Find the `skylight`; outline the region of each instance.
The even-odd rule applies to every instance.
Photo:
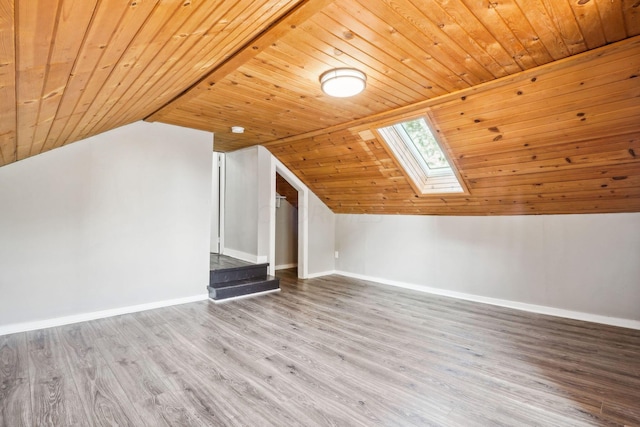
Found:
[[[417,192],[421,194],[442,193],[460,193],[464,192],[452,168],[425,118],[421,117],[377,129],[379,133],[385,141],[395,156],[397,161],[411,179]]]
[[[394,126],[405,141],[408,146],[415,148],[419,156],[429,170],[434,169],[449,168],[450,166],[431,131],[423,118],[404,122]]]

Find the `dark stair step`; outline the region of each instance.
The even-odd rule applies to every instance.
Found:
[[[267,270],[269,263],[263,263],[265,264],[260,264],[214,270],[210,270],[210,285],[212,286],[215,284],[247,279],[260,280],[266,279],[268,274]]]
[[[208,287],[210,298],[217,301],[235,297],[257,293],[266,291],[279,289],[279,279],[272,276],[268,276],[263,280],[249,279],[230,281],[232,282],[216,283]]]

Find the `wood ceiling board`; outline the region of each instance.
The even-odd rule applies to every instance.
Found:
[[[595,180],[600,179],[617,181],[621,181],[635,177],[640,176],[636,165],[622,164],[623,165],[612,164],[605,167],[595,169],[583,168],[575,168],[571,170],[556,171],[556,170],[539,171],[534,174],[522,175],[517,175],[508,177],[498,176],[469,180],[469,185],[475,190],[481,190],[481,193],[491,188],[499,188],[505,186],[527,186],[532,185],[536,187],[540,187],[537,191],[545,191],[544,187],[551,184],[566,183],[571,183],[574,181]]]
[[[628,153],[631,148],[626,148],[614,151],[601,150],[603,151],[590,155],[578,155],[571,157],[559,157],[554,159],[542,160],[530,160],[526,162],[508,164],[508,163],[495,166],[477,167],[473,169],[467,168],[463,174],[464,180],[476,180],[487,177],[525,175],[533,174],[547,170],[555,170],[562,171],[585,167],[592,171],[597,168],[605,168],[614,163],[626,164],[640,168],[640,155],[634,157]],[[635,144],[635,150],[638,151],[638,144]]]
[[[623,11],[627,36],[632,36],[640,34],[640,6],[637,0],[622,0],[622,5]]]
[[[600,18],[602,22],[602,26],[607,43],[613,43],[624,39],[627,35],[625,28],[624,15],[622,9],[622,1],[618,2],[611,2],[607,0],[595,0]]]
[[[447,34],[451,28],[460,27],[460,34],[459,38],[462,42],[456,39],[459,45],[485,65],[488,69],[492,68],[492,59],[501,66],[505,73],[494,74],[499,77],[516,73],[524,68],[514,60],[515,55],[510,53],[489,31],[488,27],[462,2],[432,2],[428,10],[430,15],[437,19],[438,25]],[[465,37],[472,46],[464,47]],[[445,13],[439,13],[440,7]]]
[[[420,30],[432,34],[432,38],[435,42],[449,46],[457,50],[462,62],[476,61],[483,67],[496,79],[522,70],[509,54],[491,35],[481,21],[468,10],[465,5],[460,2],[441,2],[429,0],[419,7],[428,13],[416,13],[416,7],[407,2],[405,6],[399,6],[395,2],[385,1],[388,7],[397,9],[397,13],[404,16]]]
[[[298,209],[298,191],[284,178],[280,174],[276,173],[276,192],[280,195],[285,197],[286,201],[290,203],[294,208]]]
[[[569,111],[549,116],[546,121],[542,118],[528,119],[526,115],[519,116],[520,120],[495,126],[484,127],[483,129],[463,130],[453,127],[439,126],[438,130],[449,137],[451,147],[460,147],[461,154],[468,155],[481,151],[485,151],[488,146],[496,149],[496,153],[516,148],[520,145],[527,144],[535,144],[539,146],[549,144],[553,145],[560,140],[564,142],[586,139],[592,136],[600,135],[604,137],[614,134],[629,133],[631,129],[636,129],[634,118],[638,117],[638,100],[633,98],[621,101],[603,104],[589,109],[592,111]]]
[[[16,47],[13,81],[18,95],[3,111],[3,127],[17,121],[12,134],[8,129],[0,144],[3,164],[16,160],[15,156],[4,153],[20,151],[19,158],[24,158],[143,118],[177,96],[215,66],[264,30],[288,8],[296,4],[295,0],[271,1],[237,0],[233,2],[185,1],[174,0],[134,2],[119,0],[90,1],[60,0],[54,2],[39,0],[31,2],[15,2],[20,10],[12,12],[13,2],[7,0],[4,27],[17,40],[6,45]],[[14,14],[20,20],[13,26]],[[10,86],[3,84],[3,90],[8,90]]]
[[[449,139],[451,141],[450,147],[457,152],[456,158],[470,156],[487,155],[513,151],[519,148],[552,146],[559,141],[566,142],[578,142],[595,138],[605,139],[615,135],[621,135],[637,133],[638,129],[637,120],[637,106],[623,109],[618,109],[612,112],[590,116],[586,121],[576,114],[569,114],[562,120],[551,120],[545,124],[540,124],[535,127],[524,127],[520,128],[516,125],[511,126],[510,131],[503,127],[493,131],[488,129],[474,133],[475,139],[471,139],[469,135],[457,134],[450,133]],[[469,137],[469,145],[464,145],[465,137]]]
[[[165,2],[158,4],[149,18],[142,26],[126,49],[116,65],[111,72],[85,114],[89,119],[83,121],[82,126],[78,128],[75,135],[70,136],[71,140],[83,138],[91,134],[98,122],[105,123],[111,121],[111,111],[115,104],[123,105],[123,95],[126,99],[128,104],[135,104],[137,100],[138,90],[135,85],[140,82],[148,82],[153,76],[153,72],[159,65],[167,63],[177,47],[184,45],[183,40],[194,30],[187,25],[188,19],[194,16],[194,10],[197,6],[193,5],[189,2],[182,4]],[[175,36],[176,31],[180,31],[185,37]],[[211,10],[202,10],[201,13],[206,14]]]
[[[607,50],[617,54],[596,56],[587,67],[574,65],[567,67],[558,66],[556,70],[540,73],[536,79],[522,79],[497,88],[478,91],[472,96],[462,97],[431,107],[437,131],[446,136],[449,145],[457,154],[455,161],[470,156],[486,155],[490,156],[524,147],[554,146],[558,141],[567,142],[588,140],[596,137],[607,138],[613,136],[637,132],[637,119],[640,115],[640,83],[636,77],[640,72],[640,51],[637,38],[629,42]],[[506,104],[517,105],[520,112],[515,114]],[[626,53],[624,59],[612,63],[608,61],[612,57],[617,58]],[[603,76],[602,81],[595,80],[592,76]],[[574,77],[576,81],[570,81],[568,75]],[[464,163],[457,163],[460,168]]]
[[[372,192],[368,193],[352,192],[337,192],[322,199],[332,204],[340,204],[344,206],[355,202],[360,205],[385,203],[385,205],[398,207],[404,204],[413,206],[434,207],[445,206],[463,208],[482,205],[498,207],[509,209],[514,205],[532,205],[534,209],[540,209],[535,205],[551,203],[568,204],[576,202],[591,202],[603,204],[610,201],[623,202],[629,199],[640,199],[640,194],[636,188],[624,188],[579,191],[551,193],[546,193],[535,195],[520,195],[516,194],[502,195],[484,195],[471,198],[460,196],[455,197],[438,194],[432,194],[428,197],[408,198],[402,192]]]
[[[54,118],[41,150],[43,152],[62,145],[65,141],[63,134],[69,122],[76,123],[80,121],[85,112],[76,109],[81,95],[93,81],[92,76],[109,42],[112,35],[116,30],[122,16],[122,2],[118,0],[104,0],[99,3],[90,23],[84,29],[73,26],[77,31],[78,36],[80,31],[84,31],[84,35],[80,49],[71,69]]]
[[[178,98],[147,118],[150,121],[162,121],[169,110],[176,108],[207,91],[211,90],[217,81],[223,78],[253,58],[280,38],[284,32],[294,28],[334,0],[302,0],[274,23],[265,31],[245,46],[190,88]]]
[[[611,136],[604,138],[600,138],[585,140],[578,143],[572,142],[557,143],[553,145],[541,146],[530,145],[526,147],[519,147],[515,150],[492,154],[486,153],[474,156],[465,156],[459,155],[456,160],[458,165],[465,169],[472,169],[480,167],[502,165],[506,163],[522,163],[534,161],[544,161],[562,156],[563,159],[571,159],[578,156],[587,156],[596,153],[600,153],[604,150],[626,150],[631,156],[636,155],[637,147],[640,142],[640,133],[635,133]]]
[[[555,72],[550,74],[540,68],[539,73],[527,72],[517,79],[500,79],[492,89],[492,93],[495,97],[495,110],[508,109],[514,95],[521,91],[520,96],[535,94],[540,98],[549,99],[555,103],[555,97],[567,95],[572,93],[588,91],[618,82],[623,82],[635,75],[638,67],[635,51],[640,48],[640,43],[634,43],[630,48],[613,55],[608,55],[598,66],[592,61],[588,63],[581,63],[573,65],[561,73]],[[441,97],[442,102],[432,103],[432,108],[437,109],[446,108],[449,102],[456,102],[465,96],[465,107],[470,113],[482,114],[482,99],[477,99],[475,95],[484,91],[478,86],[473,92],[469,91],[460,92],[457,96]],[[443,116],[443,121],[469,119],[469,117],[461,117],[461,112],[450,112],[450,116]],[[505,84],[498,85],[498,82]]]
[[[128,113],[122,113],[116,123],[128,122],[133,117],[138,119],[142,110],[145,117],[172,99],[186,88],[190,87],[202,78],[203,73],[208,73],[213,66],[223,62],[232,55],[234,51],[247,43],[268,26],[271,19],[276,19],[283,9],[295,3],[294,1],[280,2],[250,2],[244,2],[243,8],[237,9],[215,9],[221,15],[205,14],[209,27],[204,30],[195,30],[199,36],[196,45],[185,43],[181,44],[179,54],[172,57],[165,61],[159,61],[161,67],[152,78],[142,78],[143,83],[143,89],[137,97],[135,104],[122,103],[120,107],[128,109]],[[184,63],[193,64],[190,69],[185,69]],[[260,26],[247,26],[245,22],[251,22]],[[153,104],[149,104],[148,99],[157,99]],[[220,2],[226,6],[230,2]],[[236,8],[243,3],[237,3]]]
[[[524,35],[530,32],[531,26],[527,19],[522,14],[519,20],[512,21],[508,19],[507,21],[502,17],[500,11],[508,18],[512,17],[515,11],[520,11],[519,7],[514,1],[498,2],[489,2],[478,0],[464,0],[462,2],[468,9],[483,25],[495,41],[501,45],[523,70],[532,68],[548,62],[550,57],[547,50],[539,44],[536,47],[536,43],[537,34],[534,38],[530,33],[528,40],[524,41],[518,38],[518,35]],[[532,52],[527,51],[525,44],[531,48]],[[538,58],[531,55],[535,53]],[[508,11],[511,5],[511,12]],[[514,27],[516,31],[514,34]]]
[[[33,132],[29,156],[37,154],[41,152],[57,112],[72,69],[75,62],[84,37],[82,32],[78,33],[77,28],[85,28],[89,23],[95,10],[95,3],[91,1],[83,1],[71,2],[67,1],[59,3],[55,18],[55,33],[52,39],[47,64],[46,77],[43,83],[42,91],[39,97],[39,108],[34,127],[28,131]],[[48,7],[40,5],[45,11]]]
[[[361,52],[373,58],[377,58],[386,53],[392,60],[386,59],[383,63],[383,69],[400,73],[411,68],[417,75],[416,81],[423,89],[425,80],[433,86],[442,88],[447,92],[458,90],[490,79],[494,77],[473,60],[469,61],[455,43],[446,44],[439,42],[434,34],[433,24],[425,17],[420,29],[415,26],[415,18],[411,16],[411,12],[403,12],[403,16],[399,16],[394,9],[388,7],[381,1],[371,2],[364,6],[353,0],[336,2],[311,20],[320,28],[334,29],[334,35],[339,36],[347,32],[353,34],[353,38],[347,42],[362,41],[367,43],[360,45]],[[422,13],[416,8],[413,16],[423,17]],[[476,77],[470,69],[484,77]],[[322,18],[327,15],[334,23]],[[396,7],[405,2],[399,2]]]
[[[136,69],[136,57],[146,44],[151,42],[154,35],[153,31],[157,26],[162,26],[162,22],[168,19],[172,19],[174,9],[163,3],[156,3],[153,8],[138,10],[140,3],[133,2],[136,6],[125,13],[116,31],[105,50],[104,54],[93,73],[91,83],[83,93],[84,99],[76,109],[83,113],[79,122],[74,124],[73,128],[67,127],[67,133],[63,135],[61,143],[67,143],[86,138],[93,135],[85,130],[96,120],[109,111],[104,105],[111,95],[113,89],[120,85],[124,76]]]
[[[545,47],[553,59],[557,60],[571,55],[562,37],[560,38],[552,17],[544,4],[544,0],[517,0],[517,3],[526,15],[528,21],[536,33],[540,41]]]
[[[434,89],[428,89],[423,85],[415,83],[407,84],[408,78],[394,78],[390,80],[388,76],[395,72],[385,65],[386,53],[382,51],[374,58],[367,56],[360,62],[353,59],[348,52],[337,48],[340,54],[336,56],[333,46],[342,46],[343,49],[358,42],[352,38],[348,44],[337,37],[326,36],[328,40],[333,40],[330,44],[316,37],[307,35],[308,26],[302,25],[296,37],[279,41],[273,48],[261,55],[261,58],[273,57],[274,72],[273,76],[286,76],[289,61],[300,65],[296,67],[294,79],[298,77],[305,86],[305,91],[317,93],[319,98],[324,96],[319,87],[319,78],[322,73],[333,68],[352,68],[369,70],[367,77],[367,84],[369,88],[376,88],[375,92],[368,90],[359,95],[360,103],[351,98],[338,100],[326,99],[338,108],[358,109],[373,103],[383,103],[384,108],[391,109],[415,100],[417,90],[427,90],[436,93]],[[314,54],[298,54],[301,45]],[[351,112],[348,116],[358,116]],[[323,52],[330,49],[332,52]],[[444,92],[441,88],[439,94]],[[315,29],[324,31],[316,27]]]
[[[595,1],[584,2],[580,5],[578,1],[570,1],[568,2],[572,9],[579,27],[588,49],[596,48],[605,45],[607,42],[599,12],[598,7]]]
[[[18,144],[22,158],[133,121],[165,105],[153,118],[205,130],[216,130],[216,149],[234,149],[263,142],[319,195],[339,199],[331,208],[374,213],[490,214],[627,211],[637,205],[638,97],[638,60],[628,51],[640,51],[637,1],[592,0],[581,5],[572,0],[439,1],[433,0],[306,0],[209,2],[100,0],[96,1],[53,0],[59,9],[42,0],[17,4],[23,11],[13,12],[13,1],[0,0],[4,20],[0,20],[0,63],[18,71],[12,76],[0,67],[0,92],[18,94],[1,112],[0,152],[3,164],[13,161]],[[469,196],[418,196],[379,140],[361,140],[358,133],[386,120],[409,118],[419,113],[435,117],[452,161],[468,179]],[[362,69],[368,76],[367,91],[347,101],[330,98],[320,92],[318,77],[324,70],[347,65]],[[246,133],[233,136],[228,128],[245,120]],[[588,50],[610,41],[624,40],[602,49]]]
[[[360,123],[355,128],[335,129],[331,134],[270,143],[265,145],[289,167],[335,212],[428,214],[441,215],[505,215],[637,211],[640,201],[640,136],[637,120],[640,115],[640,80],[629,78],[635,66],[639,38],[577,57],[465,91],[470,95],[447,96],[442,103],[410,112],[402,108],[403,120],[423,113],[433,115],[440,129],[439,115],[449,119],[443,124],[454,128],[444,130],[448,142],[455,141],[448,149],[470,190],[470,195],[421,196],[416,194],[379,141],[360,141],[358,131],[393,121],[388,117],[368,124]],[[474,134],[476,127],[487,123],[475,123],[465,108],[470,104],[489,117],[494,108],[491,99],[505,99],[495,103],[500,128],[514,125],[501,140],[471,146],[464,138],[456,139],[455,132]],[[533,127],[527,125],[528,116],[515,114],[505,106],[515,98],[534,98],[535,91],[525,90],[526,95],[516,95],[523,85],[530,84],[533,74],[539,76],[536,83],[544,95],[538,102]],[[569,68],[573,74],[581,70],[592,80],[594,74],[603,76],[603,82],[590,81],[586,90],[580,90],[581,75],[575,82],[563,75]],[[564,117],[559,125],[541,112],[546,98],[551,117]],[[460,132],[460,111],[465,113],[462,117],[472,123]],[[587,104],[584,116],[578,116],[574,108]],[[516,135],[517,144],[505,144],[510,134]],[[341,156],[348,156],[348,161],[341,163]],[[331,157],[331,149],[336,149],[336,156]],[[504,95],[496,96],[492,91],[499,91]],[[577,86],[567,91],[566,85]],[[609,60],[614,58],[612,71]],[[549,93],[555,96],[548,102]],[[526,105],[518,108],[528,110]]]
[[[56,134],[52,135],[51,144],[45,143],[45,149],[55,148],[73,140],[74,136],[78,136],[85,122],[85,117],[108,79],[137,33],[153,13],[155,6],[155,2],[125,2],[113,0],[100,3],[96,15],[88,29],[87,39],[83,47],[85,52],[78,56],[78,60],[87,64],[77,63],[77,69],[81,72],[87,72],[88,76],[82,79],[84,84],[80,87],[73,87],[77,92],[70,92],[64,100],[70,104],[61,118],[64,123],[62,128],[56,128]]]
[[[60,2],[30,1],[17,3],[15,12],[16,20],[16,44],[19,48],[16,57],[17,80],[16,84],[17,110],[17,159],[19,160],[29,157],[33,143],[34,133],[37,124],[44,87],[48,76],[50,55],[53,48],[53,40],[56,34],[56,21],[59,11]],[[23,44],[27,48],[20,48]]]
[[[367,2],[366,6],[356,0],[336,0],[310,14],[294,28],[274,35],[271,46],[258,46],[260,52],[241,55],[244,60],[235,71],[215,72],[190,92],[152,117],[169,123],[209,130],[216,133],[217,149],[225,151],[230,149],[311,132],[379,114],[420,100],[474,85],[472,89],[505,73],[506,68],[497,69],[498,60],[513,73],[555,59],[544,46],[536,29],[527,19],[528,14],[516,0],[492,4],[489,9],[475,1],[450,2],[445,5],[428,3],[433,7],[418,8],[408,0]],[[366,92],[352,100],[342,100],[338,103],[319,94],[317,78],[326,69],[338,66],[352,66],[362,70],[370,77]],[[572,8],[569,4],[550,6],[540,1],[534,4],[546,11],[552,7],[562,16],[554,15],[545,31],[564,41],[565,54],[587,49],[586,42],[572,50],[566,46],[574,35],[582,37]],[[460,22],[469,25],[478,41],[467,51],[443,29],[448,25],[460,29]],[[243,117],[255,118],[251,127],[255,138],[233,135],[228,130]],[[498,44],[507,55],[490,55],[485,47]],[[585,19],[601,25],[599,16],[591,13]],[[437,8],[436,18],[425,12]],[[557,27],[557,20],[569,20],[561,27]],[[322,117],[324,121],[320,124],[316,117]],[[338,114],[338,107],[347,111]]]
[[[314,87],[309,88],[310,92],[306,92],[299,87],[291,87],[291,92],[299,91],[305,99],[304,104],[311,113],[311,117],[328,117],[326,113],[335,109],[324,105],[318,105],[315,109],[313,104],[316,100],[328,102],[324,97],[318,99],[317,79],[323,70],[307,71],[331,59],[327,53],[339,49],[344,52],[336,61],[357,55],[364,60],[356,60],[355,63],[372,63],[379,54],[375,41],[371,42],[369,37],[363,37],[350,27],[339,23],[337,19],[348,19],[348,23],[362,32],[370,31],[366,35],[388,33],[389,24],[374,14],[369,12],[356,2],[349,2],[345,0],[328,6],[293,31],[283,34],[274,45],[242,65],[244,75],[252,76],[261,75],[273,79],[281,76],[285,87],[287,83],[287,72],[293,59],[295,66],[303,78],[293,76],[294,84],[300,80],[313,82]],[[228,134],[229,123],[237,122],[237,117],[225,117],[225,109],[216,106],[220,99],[230,99],[229,94],[218,88],[224,84],[219,82],[213,86],[209,86],[206,95],[201,95],[208,100],[208,109],[201,102],[197,108],[181,108],[182,111],[198,112],[198,124],[194,125],[200,129],[205,121],[206,111],[210,110],[211,125],[208,129],[217,133],[218,149],[225,149],[225,144],[237,145],[238,137]],[[351,115],[340,115],[339,119],[343,121],[378,113],[398,106],[397,100],[389,102],[389,92],[397,92],[392,90],[376,92],[376,87],[385,85],[385,81],[392,82],[390,88],[394,85],[407,85],[400,80],[382,76],[387,80],[380,82],[372,78],[369,88],[356,105],[349,105]],[[254,86],[245,88],[252,94],[243,94],[243,87],[236,87],[234,97],[241,98],[231,110],[248,112],[248,116],[258,117],[266,111],[262,104],[247,105],[247,97],[266,98],[273,93],[273,89],[259,88]],[[156,114],[156,118],[163,115],[165,122],[189,126],[189,115],[168,117],[168,107],[163,112]],[[384,17],[404,26],[409,35],[419,32],[415,26],[402,17],[390,18]],[[398,64],[384,65],[388,70],[406,70],[411,69],[401,62],[405,59],[400,56],[391,59]],[[272,101],[270,109],[276,111],[269,123],[273,125],[278,121],[277,111],[288,111],[292,110],[285,104],[280,108]],[[450,70],[446,68],[440,78],[443,82],[453,77],[457,85],[461,83],[460,77]],[[382,3],[371,3],[367,7],[396,16]],[[275,126],[280,139],[293,133],[289,130]],[[398,49],[398,43],[388,42],[383,51],[393,52]],[[193,99],[195,95],[190,95],[169,106],[183,105]],[[231,79],[226,75],[222,81],[231,84],[238,83],[239,78]],[[403,44],[413,44],[409,37],[403,36]],[[489,79],[494,76],[483,68],[485,74],[482,78]],[[469,85],[465,83],[461,86],[447,86],[448,91]],[[359,15],[345,18],[353,8]],[[308,62],[309,55],[317,55],[319,60]],[[417,93],[413,101],[425,97],[425,93]],[[460,61],[477,65],[477,61],[470,61],[461,58]],[[376,67],[372,67],[369,74],[376,75]],[[282,76],[273,73],[274,69],[281,70]],[[289,114],[289,119],[296,120],[296,114]],[[424,75],[416,74],[418,80],[424,80]],[[443,50],[434,42],[435,49],[439,52]],[[271,65],[270,69],[262,71],[266,64]],[[336,122],[321,125],[326,127],[338,122],[336,118]],[[309,126],[305,130],[309,132],[315,129]],[[420,66],[417,68],[429,70],[429,67]],[[217,107],[223,114],[215,114]],[[270,137],[274,126],[270,126],[269,131]],[[349,40],[344,40],[345,34],[349,34]],[[342,105],[351,101],[342,99]],[[468,69],[459,72],[467,75]],[[257,139],[263,142],[267,136]],[[418,88],[425,91],[424,84]],[[385,38],[378,36],[381,43]],[[403,32],[394,30],[398,35]],[[335,46],[339,41],[343,44]],[[432,59],[435,55],[428,54]],[[283,103],[288,101],[283,97]]]
[[[568,0],[543,0],[545,7],[548,12],[557,31],[557,35],[561,37],[568,50],[570,55],[574,55],[583,52],[587,50],[587,46],[574,15]]]
[[[538,66],[551,62],[554,59],[544,43],[542,37],[531,24],[529,20],[530,13],[527,9],[523,9],[518,1],[498,2],[491,2],[485,12],[489,14],[491,9],[497,14],[518,41],[524,50],[514,53],[515,60],[525,63],[524,57],[528,61],[532,61]],[[564,19],[571,20],[574,16],[566,15]],[[531,68],[530,65],[525,68]]]
[[[6,164],[16,161],[17,140],[16,135],[17,122],[16,109],[15,66],[16,60],[15,56],[14,23],[14,7],[13,0],[0,0],[0,167]]]
[[[454,102],[460,106],[460,110],[448,109],[448,102],[431,107],[438,112],[440,123],[457,126],[476,126],[481,123],[496,127],[502,123],[490,123],[493,118],[507,116],[506,112],[514,112],[513,106],[516,101],[517,105],[526,106],[526,110],[518,109],[514,115],[519,116],[538,117],[558,111],[574,109],[588,109],[592,103],[603,103],[607,101],[606,94],[611,94],[611,101],[633,98],[634,94],[628,95],[629,91],[637,92],[639,85],[633,76],[640,74],[640,60],[626,56],[618,61],[612,61],[608,66],[613,65],[615,71],[607,72],[597,67],[586,71],[589,77],[576,79],[572,76],[581,77],[578,72],[572,70],[556,78],[537,77],[491,91],[492,102],[490,111],[486,107],[486,97],[466,96],[463,103]]]
[[[561,205],[554,202],[535,205],[515,204],[507,209],[500,207],[495,208],[491,205],[479,204],[469,207],[465,210],[469,216],[526,215],[538,215],[547,214],[551,215],[570,214],[587,214],[595,212],[602,213],[614,213],[636,211],[640,210],[640,201],[635,199],[622,201],[612,201],[601,203],[584,201]],[[431,211],[429,215],[460,216],[460,207],[448,205],[426,207],[422,206],[412,206],[405,203],[400,203],[395,206],[382,207],[377,205],[342,204],[334,209],[335,213],[344,214],[390,214],[423,215],[426,210]]]

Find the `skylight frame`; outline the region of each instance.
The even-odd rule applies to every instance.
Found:
[[[442,136],[432,131],[433,127],[427,113],[421,115],[413,116],[377,124],[373,128],[369,128],[371,133],[376,135],[383,144],[399,168],[405,175],[418,196],[427,195],[468,195],[469,193],[465,184],[451,159],[446,147],[442,142]],[[441,168],[429,168],[424,159],[402,125],[421,118],[425,123],[449,166]]]

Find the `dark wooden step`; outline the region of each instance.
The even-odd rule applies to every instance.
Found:
[[[268,274],[268,263],[263,264],[259,264],[212,270],[210,272],[210,285],[212,286],[215,284],[247,279],[260,280],[266,279]]]
[[[238,280],[221,283],[215,283],[209,286],[208,285],[209,297],[214,300],[218,301],[230,298],[252,294],[262,292],[279,289],[279,279],[271,276],[268,276],[262,280],[250,279]]]

